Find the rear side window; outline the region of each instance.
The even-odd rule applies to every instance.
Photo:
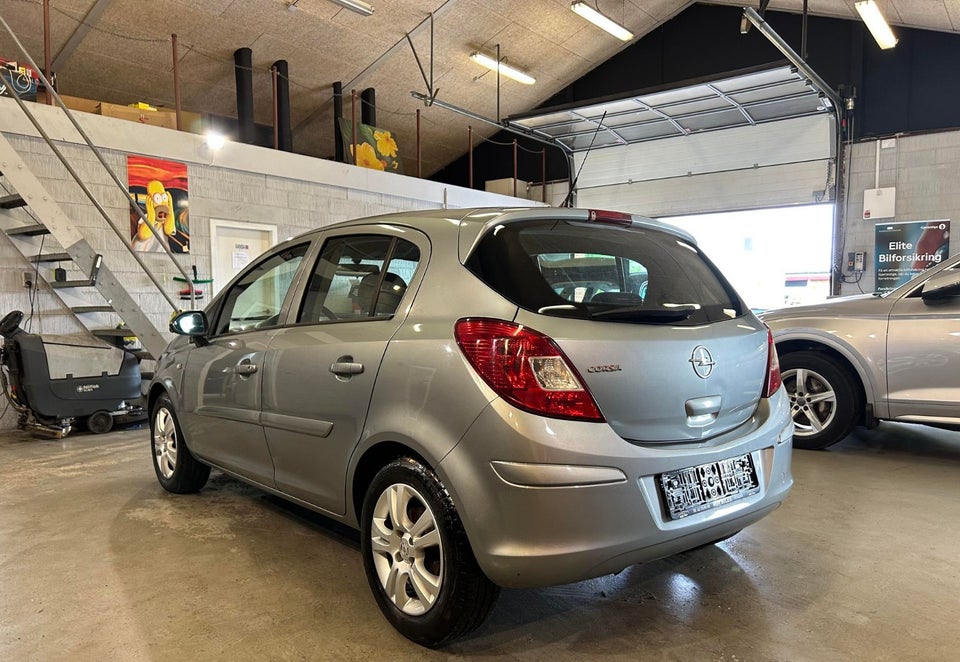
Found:
[[[308,324],[331,321],[347,321],[393,316],[420,261],[420,249],[411,242],[394,237],[377,235],[352,235],[332,238],[325,242],[307,288],[297,322]]]
[[[487,234],[467,261],[467,267],[490,287],[522,308],[542,314],[583,319],[658,324],[694,325],[735,318],[744,314],[743,303],[723,277],[694,244],[669,233],[647,228],[614,226],[564,221],[538,221],[506,224]]]

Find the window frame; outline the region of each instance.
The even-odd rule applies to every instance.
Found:
[[[280,246],[275,247],[262,255],[231,280],[218,297],[217,301],[209,316],[211,323],[210,338],[219,338],[275,329],[284,326],[292,303],[299,294],[301,283],[306,265],[315,251],[315,238],[309,238],[299,241],[291,241]],[[224,314],[232,292],[248,274],[256,270],[269,260],[286,251],[297,249],[304,246],[304,251],[297,269],[285,294],[278,313],[278,323],[267,327],[236,330],[217,331]]]
[[[419,287],[425,272],[430,256],[430,240],[422,231],[407,227],[378,225],[374,227],[357,225],[341,228],[333,232],[326,232],[317,238],[313,253],[310,257],[310,267],[301,272],[301,281],[296,300],[291,303],[286,326],[297,327],[320,325],[381,321],[394,319],[408,301],[408,296]],[[382,264],[388,265],[395,256],[398,242],[404,240],[416,247],[420,253],[419,261],[394,312],[390,314],[368,315],[357,317],[299,321],[305,305],[311,281],[319,265],[328,242],[338,240],[347,240],[358,236],[381,237],[392,240]],[[387,269],[380,269],[381,279]]]

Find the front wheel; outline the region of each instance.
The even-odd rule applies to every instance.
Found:
[[[850,433],[858,420],[863,407],[861,394],[849,374],[833,360],[819,352],[799,351],[786,354],[780,358],[782,380],[790,399],[791,413],[794,423],[794,446],[803,449],[823,449],[838,442]]]
[[[362,509],[362,553],[367,578],[381,611],[399,632],[416,643],[435,648],[467,634],[483,623],[495,603],[499,590],[479,568],[450,495],[433,471],[413,458],[401,458],[385,466],[375,477],[367,490]]]
[[[159,396],[153,406],[151,416],[151,445],[155,472],[162,487],[168,491],[180,494],[192,493],[201,489],[207,482],[211,468],[201,463],[192,456],[184,441],[182,430],[176,416],[172,402],[167,394]]]

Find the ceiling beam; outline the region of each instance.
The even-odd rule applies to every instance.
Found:
[[[96,0],[94,4],[81,21],[74,32],[54,58],[51,67],[51,71],[58,71],[73,53],[82,41],[98,21],[103,12],[108,8],[113,0]]]

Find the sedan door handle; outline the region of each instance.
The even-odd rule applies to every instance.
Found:
[[[257,364],[247,363],[239,363],[235,368],[236,373],[242,376],[248,376],[253,374],[257,372],[258,368]]]
[[[338,375],[352,375],[361,374],[364,370],[364,364],[350,361],[337,361],[330,365],[329,371]]]

